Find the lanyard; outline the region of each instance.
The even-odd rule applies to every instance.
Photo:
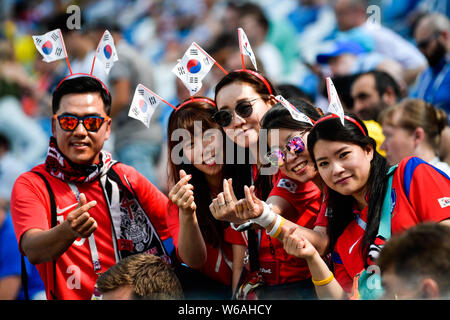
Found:
[[[450,71],[450,64],[447,63],[447,64],[439,73],[436,77],[431,90],[427,96],[433,98],[442,84],[443,81],[448,71]],[[426,75],[422,86],[419,92],[418,97],[426,101],[430,101],[432,100],[427,100],[425,96],[431,81],[432,81],[431,70]]]
[[[94,233],[93,233],[89,236],[88,241],[91,253],[91,255],[94,271],[95,273],[99,274],[101,270],[101,266],[100,262],[97,248],[95,240]],[[77,201],[79,202],[79,197],[80,193],[76,185],[72,183],[68,183],[68,184],[75,196]]]

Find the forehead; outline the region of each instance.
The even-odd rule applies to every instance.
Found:
[[[106,115],[104,108],[104,104],[102,99],[99,93],[94,92],[92,93],[73,93],[65,95],[61,98],[60,105],[59,109],[57,113],[60,114],[65,113],[69,113],[77,115],[91,114],[95,114]]]
[[[429,37],[430,36],[432,32],[430,24],[428,20],[426,18],[419,22],[419,23],[415,31],[415,39],[418,40],[422,40]]]
[[[295,136],[301,136],[304,141],[306,141],[308,132],[305,132],[305,130],[295,130],[283,128],[278,128],[280,129],[270,129],[268,133],[268,141],[271,146],[277,146],[282,145],[288,142],[289,139]]]
[[[233,82],[223,87],[218,93],[216,97],[216,102],[219,109],[225,107],[234,108],[236,103],[241,100],[258,97],[260,96],[250,84],[243,82]]]
[[[375,91],[376,90],[375,85],[375,80],[373,75],[368,74],[362,76],[355,80],[353,84],[351,89],[352,93],[352,95],[355,95],[361,92]]]
[[[362,149],[357,145],[349,142],[339,141],[332,141],[320,139],[321,140],[318,140],[314,146],[314,154],[315,158],[327,157],[325,158],[327,158],[335,156],[336,152],[342,149],[351,148],[358,148]]]

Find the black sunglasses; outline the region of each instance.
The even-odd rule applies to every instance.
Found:
[[[227,127],[232,122],[234,115],[233,111],[227,110],[218,110],[212,117],[213,121],[220,125],[222,127]],[[253,107],[252,102],[262,98],[259,97],[248,101],[242,101],[238,103],[235,107],[235,111],[239,116],[243,118],[247,118],[251,115],[253,111]]]
[[[430,42],[436,39],[439,35],[440,34],[436,32],[429,36],[428,38],[421,41],[417,42],[417,47],[420,49],[425,50],[428,46]]]
[[[75,130],[78,126],[80,120],[82,123],[86,130],[92,132],[97,132],[102,125],[105,119],[104,117],[97,116],[91,115],[80,117],[73,115],[60,115],[58,116],[54,115],[54,117],[58,119],[59,124],[62,130],[71,132]],[[107,116],[106,119],[110,119]]]

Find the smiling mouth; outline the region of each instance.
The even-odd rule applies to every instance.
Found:
[[[204,159],[203,163],[208,166],[214,166],[216,163],[215,158],[210,158],[205,160]]]
[[[336,181],[335,184],[343,184],[347,182],[348,182],[348,180],[353,176],[349,176],[344,178],[343,178]]]
[[[307,166],[308,162],[306,159],[305,161],[303,161],[299,164],[290,170],[297,174],[298,173]]]

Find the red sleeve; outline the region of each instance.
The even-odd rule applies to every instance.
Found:
[[[41,179],[34,174],[27,172],[18,177],[14,185],[11,196],[11,214],[15,231],[16,237],[19,243],[23,234],[28,230],[35,228],[43,230],[49,230],[49,224],[48,220],[50,204],[48,193],[44,184],[41,180],[37,181],[36,178]]]
[[[120,169],[124,170],[125,174],[133,189],[137,195],[142,206],[147,213],[153,225],[157,231],[162,241],[170,237],[166,222],[166,214],[168,207],[169,200],[165,194],[164,194],[155,186],[141,174],[131,167],[123,164],[118,164]]]
[[[418,158],[414,157],[406,161],[403,171],[403,184],[406,195],[420,222],[431,221],[439,222],[450,218],[450,181],[447,176],[436,170],[436,168]]]
[[[173,243],[176,249],[178,248],[178,239],[180,223],[179,222],[179,210],[177,206],[170,201],[169,202],[169,207],[166,213],[166,221],[169,232],[173,240]]]
[[[323,227],[328,228],[327,208],[327,190],[326,186],[323,192],[324,192],[322,198],[323,199],[321,205],[319,213],[316,220],[315,226],[319,226]]]
[[[244,236],[243,232],[239,232],[233,229],[230,226],[226,228],[224,232],[224,240],[229,243],[234,244],[240,245],[247,246],[247,244],[244,238]]]

